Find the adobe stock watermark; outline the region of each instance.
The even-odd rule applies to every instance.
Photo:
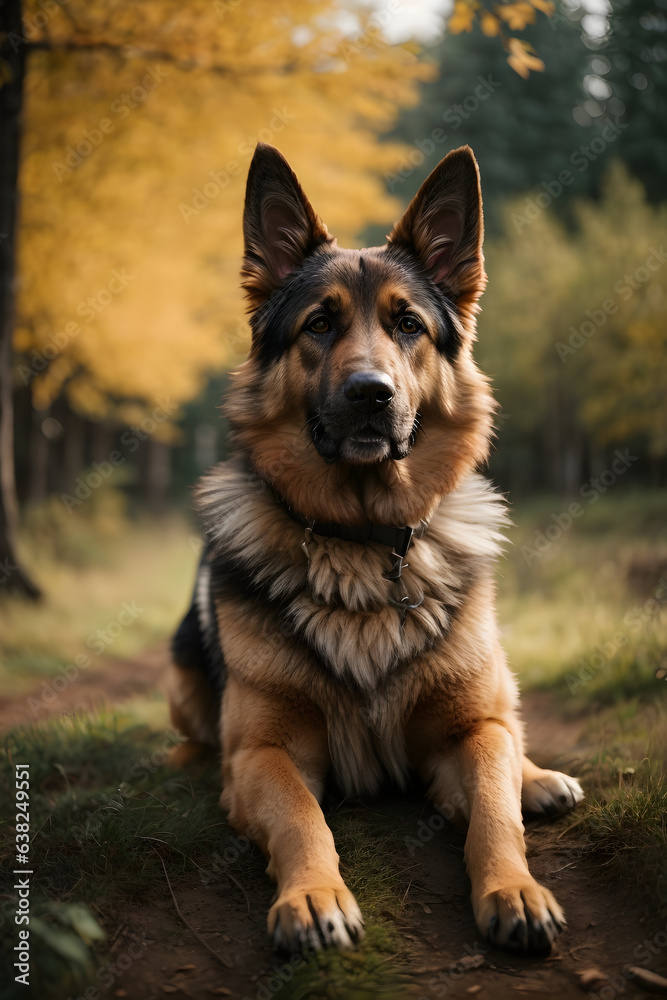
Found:
[[[558,173],[557,179],[543,180],[541,186],[544,190],[535,196],[526,198],[522,213],[512,213],[511,220],[518,234],[539,217],[545,209],[561,196],[565,188],[573,184],[576,176],[570,169],[564,169]],[[608,147],[629,127],[629,123],[625,122],[607,120],[599,135],[590,141],[588,145],[581,145],[569,155],[569,163],[580,173],[585,172],[592,163],[605,153]]]
[[[331,50],[333,54],[349,65],[351,61],[370,45],[379,42],[386,45],[387,41],[383,36],[383,32],[392,22],[396,12],[404,8],[400,0],[389,0],[385,7],[374,11],[365,23],[363,31],[356,34],[352,37],[345,37]]]
[[[461,980],[469,970],[482,967],[485,963],[485,957],[489,950],[482,946],[476,939],[472,945],[465,944],[463,951],[459,958],[446,969],[438,972],[437,976],[430,979],[426,985],[432,995],[439,998],[446,996],[450,988],[459,984]],[[415,1000],[430,1000],[430,998],[422,994]]]
[[[82,129],[81,138],[74,147],[70,144],[66,147],[63,161],[55,160],[51,162],[51,168],[60,183],[90,157],[96,148],[102,144],[106,137],[116,131],[116,122],[111,117],[103,117],[90,129]],[[145,66],[146,72],[139,82],[110,103],[109,110],[118,121],[124,121],[133,111],[144,103],[148,97],[163,81],[171,73],[158,66]]]
[[[432,804],[435,811],[426,821],[420,818],[417,823],[417,837],[407,835],[402,839],[410,857],[414,857],[417,850],[422,848],[432,839],[434,835],[445,827],[446,823],[469,821],[471,801],[477,795],[478,789],[477,777],[473,774],[466,774],[461,778],[460,785],[448,798]]]
[[[624,628],[616,631],[604,642],[597,643],[592,654],[587,658],[579,661],[577,674],[567,674],[565,678],[570,694],[575,694],[578,689],[584,686],[609,665],[619,649],[626,645],[631,636],[644,628],[667,604],[667,580],[660,580],[653,597],[638,605],[625,614],[623,621]]]
[[[86,653],[79,653],[69,663],[59,665],[57,674],[49,680],[42,681],[40,698],[30,696],[27,700],[27,705],[34,719],[56,702],[65,689],[77,680],[81,673],[92,665],[93,660]],[[126,601],[121,604],[118,615],[105,625],[103,629],[98,629],[87,637],[85,645],[98,657],[104,653],[127,628],[132,625],[146,609],[137,606],[135,599],[130,602]]]
[[[241,857],[253,847],[255,841],[261,832],[259,828],[251,825],[246,829],[245,834],[233,834],[228,836],[226,840],[225,846],[221,854],[217,852],[213,854],[213,868],[215,872],[224,871],[237,864]]]
[[[642,984],[638,983],[632,974],[632,967],[626,965],[623,970],[623,974],[618,974],[609,978],[605,985],[596,991],[587,993],[590,1000],[614,1000],[618,994],[625,992],[627,986],[633,986],[642,988]],[[667,945],[667,925],[650,938],[646,938],[640,943],[636,945],[633,951],[633,957],[644,966],[650,966],[653,962],[655,957],[661,954]],[[661,992],[655,989],[651,992]]]
[[[128,777],[121,782],[116,792],[110,795],[104,794],[100,803],[95,810],[85,817],[84,825],[76,825],[71,828],[72,836],[79,841],[98,837],[102,829],[105,817],[125,808],[126,801],[134,799],[142,789],[135,789],[128,779],[132,778],[139,782],[143,782],[157,773],[167,762],[171,750],[178,746],[184,741],[184,737],[175,730],[168,730],[160,748],[143,757],[133,765],[128,773]]]
[[[471,115],[501,87],[501,82],[494,80],[491,74],[487,77],[477,76],[477,85],[472,93],[465,97],[462,102],[452,105],[442,113],[442,120],[452,127],[450,133],[439,126],[434,128],[428,136],[413,141],[414,150],[402,157],[395,172],[385,172],[384,177],[389,191],[393,192],[444,143],[448,141],[451,133],[456,131]]]
[[[586,511],[586,507],[576,501],[569,504],[564,511],[551,514],[551,523],[543,531],[535,530],[533,546],[521,545],[521,552],[525,561],[528,566],[545,554],[551,547]],[[634,462],[638,461],[638,456],[632,456],[628,448],[623,452],[617,449],[610,467],[580,486],[580,495],[590,505],[596,503],[598,499],[624,475]]]
[[[555,350],[563,364],[600,329],[604,326],[610,316],[618,312],[619,306],[617,299],[607,298],[601,304],[600,308],[586,311],[586,319],[576,328],[573,324],[569,328],[570,336],[567,343],[559,342],[555,343]],[[651,279],[653,273],[659,270],[667,260],[667,255],[664,250],[664,246],[660,245],[658,249],[651,247],[649,254],[643,264],[630,273],[626,274],[614,284],[613,290],[622,302],[628,302],[632,295]]]
[[[220,19],[220,20],[224,20],[227,15],[237,10],[243,2],[243,0],[213,0],[213,8]]]
[[[204,209],[227,188],[232,178],[240,175],[246,169],[239,160],[230,158],[222,169],[209,171],[207,176],[212,179],[204,181],[201,187],[193,188],[193,198],[190,204],[180,203],[178,207],[185,224],[190,224],[193,217],[199,216]],[[249,136],[237,146],[237,154],[246,162],[251,159],[258,141],[271,143],[277,133],[281,132],[297,118],[285,106],[281,108],[273,108],[271,118],[265,127],[261,128],[256,135]]]
[[[417,823],[417,829],[416,836],[405,835],[403,841],[410,857],[414,857],[417,852],[433,839],[435,834],[443,830],[447,823],[451,823],[457,816],[467,816],[469,808],[467,796],[462,792],[457,790],[447,801],[434,805],[435,812],[426,820],[420,818]]]
[[[0,586],[1,586],[8,582],[14,572],[18,571],[19,567],[10,560],[8,555],[1,564],[0,562]]]
[[[252,335],[250,326],[246,318],[241,317],[237,319],[235,327],[228,329],[223,336],[226,343],[232,353],[238,355],[242,353],[247,353],[250,347]]]
[[[115,469],[125,464],[128,456],[116,448],[109,455],[107,459],[100,462],[93,460],[91,472],[80,475],[75,481],[72,493],[63,492],[60,498],[68,513],[72,514],[75,508],[80,507],[113,473]],[[178,407],[168,399],[157,403],[151,414],[144,417],[140,423],[132,426],[121,434],[120,443],[126,451],[132,454],[155,432],[160,424],[165,422]]]
[[[33,348],[30,352],[28,363],[22,362],[16,366],[16,373],[21,377],[24,387],[38,374],[46,370],[50,362],[63,353],[70,342],[82,333],[82,327],[75,321],[70,320],[62,325],[61,329],[51,333],[46,344],[40,349]],[[78,304],[75,311],[86,323],[91,323],[137,276],[129,273],[125,268],[112,270],[106,286],[98,290],[95,294],[88,296]]]
[[[120,977],[126,973],[136,961],[144,957],[147,947],[146,942],[133,941],[127,948],[116,956],[99,967],[96,972],[96,978],[103,990],[110,990]],[[103,995],[97,987],[90,985],[85,990],[82,996],[78,997],[69,996],[66,1000],[102,1000]]]
[[[253,997],[246,995],[241,1000],[269,1000],[283,989],[286,984],[292,980],[296,971],[304,966],[317,955],[317,951],[309,946],[305,946],[302,951],[291,955],[282,965],[274,964],[270,974],[265,975],[264,982],[260,982]]]
[[[31,15],[23,13],[21,17],[23,36],[9,31],[6,39],[16,53],[21,45],[36,41],[40,36],[42,30],[51,19],[59,13],[63,6],[68,4],[71,0],[39,0],[36,11]]]

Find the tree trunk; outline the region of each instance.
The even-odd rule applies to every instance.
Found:
[[[65,417],[64,466],[64,481],[60,484],[64,491],[73,490],[76,479],[84,468],[85,462],[85,424],[82,418],[69,408]]]
[[[25,49],[20,40],[22,36],[21,0],[5,0],[0,6],[0,64],[5,82],[0,89],[0,581],[5,591],[11,590],[36,599],[41,596],[39,590],[21,566],[17,553],[18,509],[14,462],[13,377],[12,339],[14,316],[14,276],[17,216],[19,148],[25,60]]]
[[[33,406],[31,416],[30,442],[29,447],[30,462],[27,503],[34,504],[42,503],[46,498],[49,490],[49,474],[50,442],[42,430],[42,423],[49,411],[38,411]]]
[[[167,491],[170,480],[170,446],[151,437],[147,443],[147,479],[146,483],[148,504],[152,513],[159,515],[165,512]]]

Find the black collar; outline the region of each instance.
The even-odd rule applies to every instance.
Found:
[[[370,523],[365,525],[346,525],[334,522],[324,522],[306,518],[296,512],[287,504],[277,497],[278,502],[282,505],[291,518],[305,528],[305,539],[302,545],[306,558],[310,563],[309,542],[312,534],[360,543],[375,542],[386,546],[390,549],[394,560],[391,570],[384,574],[384,578],[391,581],[398,586],[402,586],[402,570],[409,565],[404,560],[413,538],[421,538],[428,528],[428,523],[421,519],[419,527],[415,529],[410,526],[389,526]],[[399,601],[389,600],[401,613],[401,625],[404,625],[407,611],[418,608],[424,601],[424,595],[415,603],[411,604],[405,593]]]
[[[389,547],[391,551],[402,558],[406,555],[412,540],[413,536],[420,537],[427,528],[423,521],[421,529],[414,529],[409,526],[389,526],[370,523],[366,525],[346,525],[334,522],[326,522],[307,519],[287,506],[287,510],[291,517],[305,528],[320,536],[338,538],[342,540],[362,543],[372,541]]]

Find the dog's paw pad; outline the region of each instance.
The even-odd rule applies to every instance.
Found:
[[[574,808],[584,798],[584,793],[577,779],[559,772],[546,770],[541,772],[539,778],[524,783],[522,790],[522,807],[524,813],[543,815],[563,814]]]

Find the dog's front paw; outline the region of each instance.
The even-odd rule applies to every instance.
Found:
[[[268,920],[268,930],[273,939],[276,950],[294,952],[310,948],[318,951],[322,946],[335,946],[342,949],[352,948],[364,935],[362,915],[354,897],[344,885],[334,887],[317,887],[309,889],[293,889],[283,891],[269,911]]]
[[[477,927],[493,945],[524,954],[545,955],[549,953],[553,943],[566,923],[563,911],[551,893],[527,874],[523,883],[488,892],[473,902]]]
[[[541,770],[538,777],[523,784],[522,791],[522,808],[524,813],[543,815],[563,814],[574,808],[585,797],[578,780],[558,771]]]

